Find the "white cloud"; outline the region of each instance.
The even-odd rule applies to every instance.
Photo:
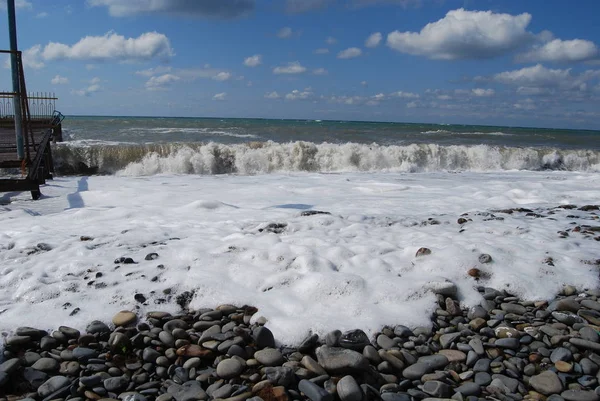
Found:
[[[366,81],[362,81],[361,84],[361,86],[366,86],[364,87],[368,86],[368,82]]]
[[[349,59],[358,57],[362,54],[362,50],[358,48],[354,47],[353,47],[346,49],[338,53],[337,58],[340,59]]]
[[[438,95],[437,98],[439,100],[449,100],[453,98],[451,96],[446,94],[441,94],[443,95]]]
[[[387,36],[387,45],[393,49],[403,53],[426,56],[432,59],[452,60],[457,59],[473,59],[488,58],[508,53],[528,43],[533,39],[533,34],[525,30],[531,21],[531,15],[527,13],[515,15],[495,13],[491,11],[469,11],[462,9],[449,11],[445,17],[422,28],[420,32],[404,32],[394,31]]]
[[[42,53],[41,45],[35,45],[30,48],[22,52],[22,61],[24,68],[39,69],[44,68],[45,64],[41,59]],[[11,61],[10,56],[6,55],[4,67],[7,69],[11,69]]]
[[[280,29],[277,34],[277,37],[281,39],[287,39],[291,37],[293,33],[293,32],[292,28],[288,27],[283,27],[285,28]]]
[[[286,94],[285,99],[288,100],[306,100],[313,96],[313,92],[306,90],[304,91],[294,90],[290,93]],[[311,88],[306,88],[309,89]]]
[[[261,64],[262,62],[262,56],[257,54],[258,55],[255,55],[245,58],[244,63],[245,66],[251,67],[255,67]]]
[[[69,83],[69,79],[67,77],[63,77],[59,75],[57,75],[51,80],[51,84],[56,85],[64,85]]]
[[[413,101],[406,104],[407,109],[408,108],[415,108],[419,107],[419,104],[417,102]]]
[[[102,36],[86,36],[71,46],[61,43],[51,42],[46,45],[43,51],[43,59],[50,60],[67,59],[105,61],[113,60],[124,61],[135,61],[148,60],[156,58],[166,60],[174,55],[169,39],[163,34],[152,32],[143,33],[138,38],[126,38],[113,32],[109,32]]]
[[[533,110],[537,109],[537,107],[532,99],[529,98],[519,102],[513,104],[514,109],[523,110],[529,111],[527,110]]]
[[[314,51],[315,54],[328,54],[330,52],[329,49],[325,48],[319,48]]]
[[[379,31],[370,35],[365,42],[365,46],[369,48],[374,48],[378,46],[382,40],[382,35]]]
[[[571,81],[572,77],[570,73],[570,69],[550,69],[545,67],[538,63],[537,65],[516,70],[499,73],[493,76],[493,80],[506,84],[535,87],[539,86],[544,87],[552,87],[559,86],[561,82]]]
[[[48,17],[49,14],[46,12],[41,12],[37,14],[36,14],[35,18],[39,18],[40,19]]]
[[[409,99],[415,99],[420,97],[419,95],[414,93],[410,92],[397,91],[390,94],[391,97],[395,97]]]
[[[268,93],[263,96],[268,99],[279,99],[281,96],[275,91]]]
[[[495,90],[490,88],[488,89],[479,88],[475,88],[471,90],[472,94],[478,97],[487,97],[492,96],[495,94]]]
[[[273,71],[274,74],[297,74],[304,73],[307,69],[303,66],[297,61],[294,62],[290,62],[287,66],[279,66],[274,68]]]
[[[36,45],[26,50],[22,54],[22,60],[24,67],[28,67],[32,69],[41,69],[46,65],[40,59],[42,55],[41,45]]]
[[[78,90],[73,90],[72,93],[81,96],[89,96],[93,94],[94,93],[98,92],[102,89],[100,85],[99,86],[100,80],[98,77],[94,77],[94,78],[90,80],[90,84],[88,87]]]
[[[333,45],[337,43],[337,39],[333,37],[330,36],[326,38],[325,42],[330,45]]]
[[[213,100],[219,101],[223,101],[226,100],[227,93],[226,92],[222,92],[222,93],[215,94],[213,97]]]
[[[314,69],[313,72],[314,75],[327,75],[328,73],[328,71],[324,68],[316,68],[318,69]]]
[[[103,6],[107,7],[110,15],[116,17],[122,17],[140,14],[164,14],[197,17],[228,18],[233,18],[245,15],[252,11],[255,6],[255,0],[125,0],[88,0],[88,4],[92,6]]]
[[[86,66],[85,66],[88,71],[91,70],[96,69],[97,67],[96,65],[92,64],[86,64]]]
[[[212,79],[218,81],[224,81],[229,80],[232,76],[232,74],[228,72],[224,72],[222,71],[213,76]]]
[[[153,76],[146,82],[145,86],[147,90],[155,91],[162,90],[166,90],[168,86],[175,82],[180,80],[180,77],[172,74],[164,74],[157,76]]]
[[[150,68],[143,70],[136,71],[135,74],[138,75],[149,77],[169,72],[173,69],[169,66],[158,66],[156,67]]]
[[[536,46],[528,52],[517,56],[517,61],[528,62],[536,62],[540,61],[553,62],[576,62],[590,60],[598,57],[599,53],[598,47],[592,41],[578,39],[568,40],[554,39],[540,46]]]
[[[363,103],[365,100],[363,97],[359,96],[332,96],[327,99],[330,103],[335,103],[349,105],[354,105]]]

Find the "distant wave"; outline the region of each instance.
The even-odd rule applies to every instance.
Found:
[[[155,127],[151,128],[143,127],[129,127],[118,131],[122,133],[136,133],[145,134],[149,133],[160,134],[198,134],[212,136],[226,136],[240,138],[259,138],[258,136],[251,134],[241,134],[229,131],[221,130],[216,130],[209,128],[190,128],[168,127]],[[235,129],[236,127],[231,128]]]
[[[242,144],[199,143],[137,144],[123,144],[75,141],[56,144],[54,156],[58,172],[64,174],[114,174],[138,176],[168,173],[173,174],[239,174],[246,175],[301,171],[316,172],[396,171],[402,172],[467,171],[541,170],[600,171],[600,152],[593,150],[560,150],[548,148],[518,148],[483,145],[467,146],[458,145],[444,146],[433,144],[414,144],[403,146],[368,145],[353,143],[340,144],[301,142],[278,143],[272,142],[250,142]]]
[[[487,135],[492,136],[511,136],[515,135],[502,132],[458,132],[441,129],[439,130],[432,130],[421,132],[421,134],[432,135],[436,134],[445,135],[476,135],[483,136]]]

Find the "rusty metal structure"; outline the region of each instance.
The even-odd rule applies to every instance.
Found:
[[[52,94],[46,93],[33,93],[28,95],[23,69],[22,53],[16,49],[16,27],[14,11],[14,0],[8,0],[9,23],[11,50],[0,50],[0,54],[8,54],[11,59],[11,66],[13,82],[13,91],[0,92],[0,168],[4,173],[0,179],[0,192],[21,191],[30,191],[34,200],[40,199],[41,193],[39,187],[47,179],[52,179],[53,164],[50,144],[52,140],[62,140],[62,128],[61,124],[64,116],[55,110],[56,97]],[[15,170],[20,172],[21,177],[13,178]]]

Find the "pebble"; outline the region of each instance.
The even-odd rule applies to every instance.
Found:
[[[599,401],[600,397],[594,391],[574,390],[567,390],[561,393],[562,398],[568,401]]]
[[[559,393],[563,390],[563,384],[555,373],[551,371],[545,371],[535,376],[531,377],[529,384],[537,391],[542,394],[547,395]]]
[[[274,366],[281,365],[284,361],[283,356],[279,350],[272,348],[266,348],[256,352],[253,357],[260,363],[265,366]]]
[[[52,358],[41,358],[35,362],[32,366],[32,368],[40,371],[47,372],[53,372],[58,370],[60,365],[59,362]]]
[[[62,376],[54,376],[49,379],[45,382],[38,388],[37,392],[40,397],[44,398],[54,393],[71,384],[71,380],[66,377]]]
[[[231,359],[224,359],[217,365],[216,372],[218,376],[224,379],[230,379],[236,377],[243,371],[244,367],[237,359],[229,358]]]
[[[362,391],[360,387],[356,381],[353,376],[347,375],[339,380],[336,387],[337,393],[341,401],[361,401],[363,397]]]
[[[115,326],[119,327],[120,326],[126,326],[133,323],[137,320],[137,318],[136,314],[130,311],[120,311],[113,317],[112,322]]]
[[[303,380],[299,381],[298,388],[309,400],[314,401],[333,401],[334,399],[333,395],[328,392],[323,388],[308,380]]]
[[[345,373],[351,371],[363,371],[369,368],[368,360],[361,354],[350,349],[331,347],[325,345],[317,348],[316,353],[318,363],[327,371],[331,373]]]

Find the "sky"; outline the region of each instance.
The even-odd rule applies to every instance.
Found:
[[[513,0],[75,0],[16,0],[19,49],[23,51],[28,90],[55,93],[59,98],[56,107],[66,115],[108,115],[277,118],[385,121],[600,129],[600,25],[596,23],[600,8],[598,0]],[[0,0],[0,48],[9,49],[6,0]],[[8,58],[0,59],[0,90],[11,90]]]

